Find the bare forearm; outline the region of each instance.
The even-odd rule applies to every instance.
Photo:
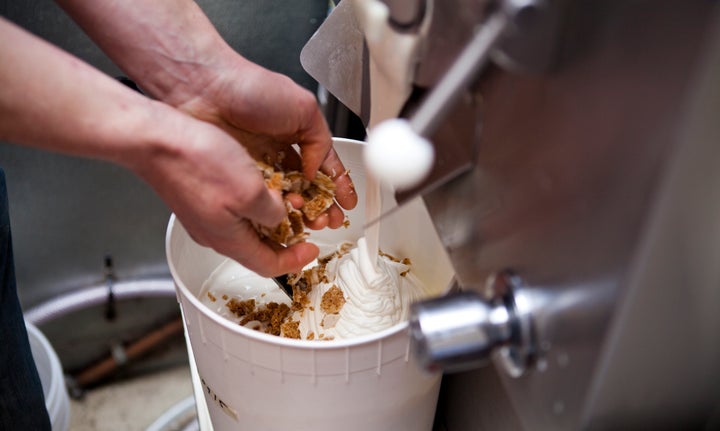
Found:
[[[0,18],[0,39],[7,42],[0,51],[0,119],[0,138],[9,141],[65,153],[103,159],[127,165],[144,150],[152,139],[152,129],[147,126],[162,106],[132,91],[72,56]]]
[[[209,70],[220,67],[220,63],[230,60],[235,61],[241,60],[224,41],[196,3],[191,0],[164,0],[142,1],[112,0],[57,0],[57,2],[112,59],[132,78],[152,95],[174,106],[186,102],[189,97],[197,96],[198,90],[209,84],[215,77]]]
[[[126,166],[148,182],[181,220],[195,240],[233,258],[262,274],[274,275],[299,270],[317,255],[317,247],[303,243],[276,251],[260,241],[252,227],[252,222],[274,227],[286,212],[280,197],[267,189],[248,151],[261,160],[278,152],[297,155],[293,160],[311,177],[320,167],[326,174],[346,171],[332,150],[328,128],[311,94],[286,78],[253,64],[231,51],[192,0],[159,0],[130,2],[123,0],[57,0],[117,64],[160,102],[141,96],[79,60],[0,18],[0,135],[1,139],[76,155],[99,158]],[[337,202],[350,209],[357,201],[347,174],[335,178],[340,191]],[[325,217],[324,225],[339,226],[343,217],[339,208]],[[302,155],[286,150],[296,143],[300,146]]]

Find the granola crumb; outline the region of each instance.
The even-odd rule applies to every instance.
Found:
[[[254,299],[244,301],[232,299],[226,303],[226,307],[234,314],[240,318],[239,324],[243,326],[255,321],[260,322],[260,325],[254,325],[250,328],[257,330],[264,330],[264,332],[274,335],[280,335],[283,322],[290,313],[290,308],[287,304],[272,302],[258,308]]]
[[[281,192],[285,201],[287,215],[279,225],[273,228],[260,225],[253,225],[261,237],[276,243],[286,245],[291,245],[305,241],[308,235],[305,231],[304,219],[312,221],[334,204],[336,186],[331,177],[319,171],[313,181],[308,181],[300,171],[283,172],[279,163],[274,164],[266,159],[266,163],[258,162],[258,167],[262,174],[267,187]],[[303,198],[304,204],[300,209],[295,209],[286,197],[290,193],[298,194]]]
[[[301,335],[299,330],[299,326],[300,322],[298,321],[289,321],[281,325],[281,334],[283,337],[295,339],[300,339]]]
[[[234,298],[226,303],[226,307],[233,313],[239,317],[243,317],[251,313],[255,310],[255,300],[251,299],[243,301]]]
[[[333,314],[338,313],[346,301],[344,295],[342,291],[337,285],[334,285],[324,293],[321,300],[321,310],[327,314]]]

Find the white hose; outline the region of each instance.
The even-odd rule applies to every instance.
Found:
[[[151,424],[145,431],[191,431],[199,428],[196,418],[195,398],[191,395],[171,407]]]
[[[108,288],[106,283],[102,283],[58,296],[28,310],[24,314],[26,319],[35,325],[39,326],[47,322],[75,311],[91,306],[106,303],[108,296]],[[117,282],[113,284],[113,294],[117,300],[156,297],[176,297],[175,287],[171,278],[158,278],[132,281]]]

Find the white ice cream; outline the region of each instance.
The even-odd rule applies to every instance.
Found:
[[[299,327],[302,339],[307,339],[309,333],[315,339],[346,339],[381,331],[407,319],[411,303],[432,293],[414,274],[411,267],[384,256],[373,255],[377,260],[374,268],[367,251],[365,239],[361,238],[354,249],[328,262],[325,273],[328,281],[315,286],[308,296],[310,303],[304,310],[293,312],[293,320],[300,321]],[[203,287],[200,300],[209,307],[223,316],[235,321],[240,320],[226,309],[225,304],[231,297],[242,300],[255,299],[257,303],[280,302],[290,303],[288,297],[270,280],[258,276],[229,259],[214,271]],[[338,314],[327,316],[320,306],[323,294],[334,285],[338,286],[343,292],[346,301]]]
[[[334,259],[326,266],[326,275],[330,282],[318,284],[309,295],[313,312],[308,309],[295,313],[295,320],[300,320],[300,330],[304,339],[311,331],[318,337],[324,334],[324,338],[344,339],[379,332],[407,319],[411,303],[431,293],[421,281],[417,279],[409,266],[382,256],[377,257],[377,269],[373,268],[368,256],[365,240],[361,237],[356,247],[338,259]],[[339,318],[333,328],[332,319],[325,318],[320,306],[322,295],[335,284],[343,291],[346,302],[339,313]]]
[[[240,300],[254,299],[259,304],[273,302],[290,304],[291,302],[288,296],[270,279],[262,277],[247,269],[232,259],[227,259],[217,267],[203,285],[199,298],[201,302],[211,310],[232,321],[239,322],[239,318],[227,309],[225,303],[232,298]]]

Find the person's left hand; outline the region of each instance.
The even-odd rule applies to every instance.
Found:
[[[330,208],[323,216],[308,224],[309,228],[339,227],[344,219],[341,208],[350,209],[356,205],[357,197],[343,165],[332,148],[331,136],[314,96],[287,77],[270,71],[244,58],[225,42],[196,2],[190,0],[139,2],[56,0],[81,26],[109,57],[151,96],[196,118],[217,125],[241,143],[256,160],[275,162],[283,154],[285,168],[300,169],[311,180],[319,169],[335,180],[337,205]],[[294,152],[292,144],[298,144],[300,153]]]

